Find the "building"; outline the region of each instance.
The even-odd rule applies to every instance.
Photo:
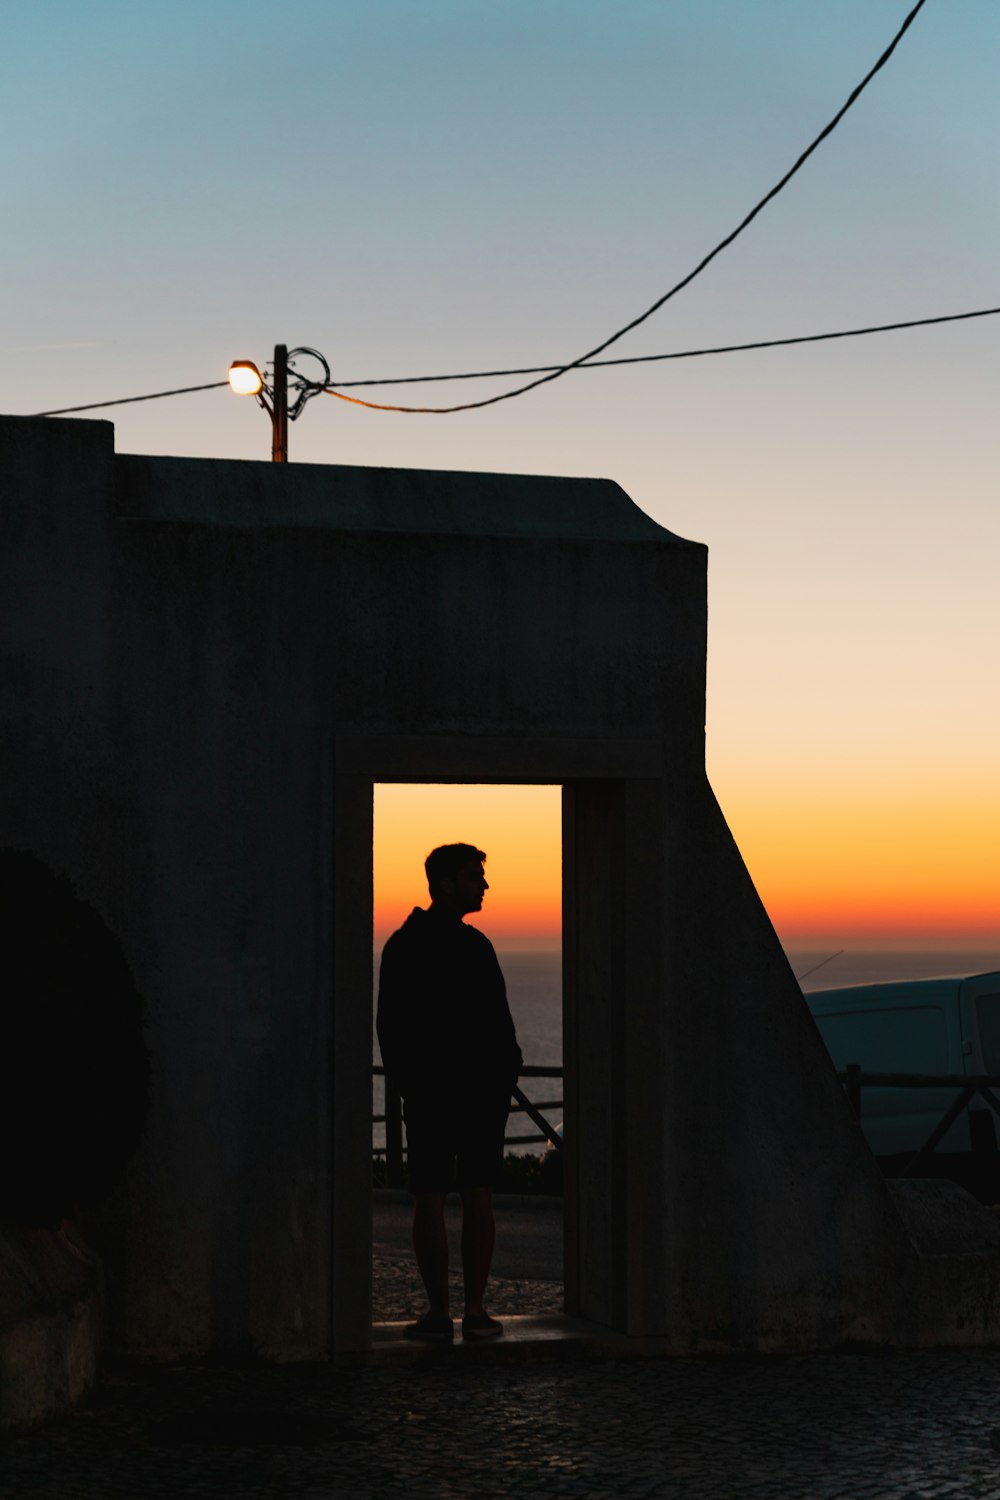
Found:
[[[215,1351],[307,1359],[364,1352],[370,1337],[371,895],[372,783],[383,781],[546,782],[564,786],[567,1309],[643,1348],[797,1350],[855,1342],[982,1342],[998,1329],[994,1263],[922,1259],[868,1150],[704,774],[707,549],[656,526],[610,481],[116,456],[108,422],[4,418],[0,424],[6,678],[0,840],[67,872],[121,939],[148,1006],[154,1101],[145,1140],[97,1227],[111,1287],[112,1343],[155,1358]]]

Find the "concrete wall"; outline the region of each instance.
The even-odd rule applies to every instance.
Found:
[[[611,482],[117,457],[108,423],[1,419],[0,457],[8,629],[0,838],[64,868],[120,936],[149,1004],[154,1104],[146,1142],[102,1221],[116,1343],[135,1352],[251,1351],[301,1358],[360,1348],[367,1342],[370,1215],[371,782],[379,780],[560,781],[566,788],[567,1107],[574,1130],[567,1206],[569,1304],[599,1324],[671,1347],[802,1347],[905,1333],[906,1310],[892,1301],[911,1252],[703,774],[706,550],[656,526]]]

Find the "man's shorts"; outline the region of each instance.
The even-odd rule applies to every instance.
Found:
[[[452,1097],[406,1098],[403,1110],[406,1126],[410,1190],[414,1192],[448,1192],[456,1186],[461,1190],[496,1187],[499,1182],[503,1159],[503,1145],[511,1097],[463,1100]]]

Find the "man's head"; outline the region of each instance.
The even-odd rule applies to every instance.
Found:
[[[481,909],[484,892],[488,889],[483,869],[486,853],[469,844],[457,843],[437,847],[426,857],[425,867],[432,903],[435,907],[461,916]]]

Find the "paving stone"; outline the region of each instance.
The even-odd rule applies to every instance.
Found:
[[[390,1322],[405,1320],[418,1316],[426,1306],[426,1299],[412,1254],[394,1255],[376,1249],[373,1255],[373,1321]],[[503,1315],[560,1313],[563,1307],[563,1287],[561,1282],[516,1280],[491,1276],[488,1291],[489,1306],[493,1312]],[[463,1284],[460,1270],[449,1268],[449,1286],[453,1313],[460,1312],[463,1305]]]
[[[967,1500],[1000,1500],[1000,1352],[980,1350],[777,1358],[652,1359],[507,1366],[457,1361],[350,1371],[324,1365],[118,1366],[105,1372],[90,1406],[38,1432],[8,1439],[0,1453],[0,1496],[7,1500],[183,1500],[187,1497],[400,1500],[404,1497],[516,1496],[658,1497],[666,1500]]]

